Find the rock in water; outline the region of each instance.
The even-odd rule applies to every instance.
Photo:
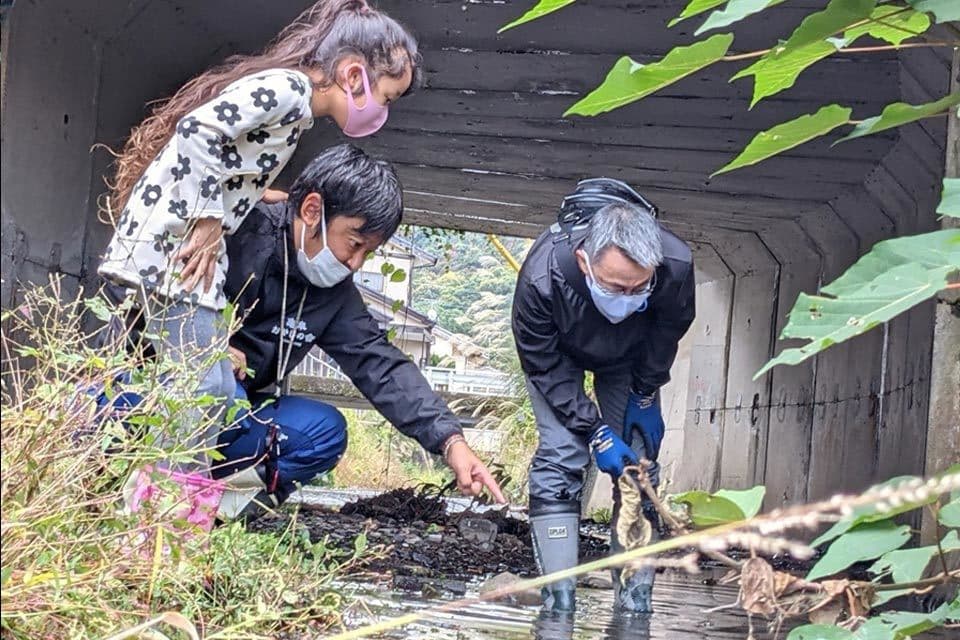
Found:
[[[478,592],[482,595],[507,587],[511,586],[523,580],[515,574],[508,572],[504,572],[487,579],[480,587]],[[505,599],[510,602],[522,606],[539,606],[542,602],[542,597],[538,589],[528,589],[506,596]]]

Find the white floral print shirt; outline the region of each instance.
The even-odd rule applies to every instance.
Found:
[[[102,276],[126,287],[217,310],[225,308],[224,279],[228,267],[224,241],[220,245],[215,280],[209,292],[202,292],[202,283],[189,293],[183,291],[178,274],[184,263],[170,260],[183,243],[193,220],[208,217],[220,218],[225,234],[233,233],[291,157],[301,134],[314,125],[310,108],[311,86],[308,76],[289,69],[273,69],[238,79],[212,100],[182,117],[170,141],[146,170],[129,197],[98,271]]]

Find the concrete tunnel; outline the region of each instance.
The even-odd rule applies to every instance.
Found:
[[[547,18],[497,36],[496,29],[529,8],[529,0],[391,0],[377,3],[412,29],[421,42],[427,86],[395,107],[385,129],[359,145],[397,164],[406,190],[406,222],[532,237],[553,221],[559,200],[582,177],[605,174],[632,183],[660,207],[664,222],[692,244],[698,264],[698,319],[683,342],[664,401],[669,421],[663,456],[673,488],[768,485],[767,507],[807,500],[929,467],[928,419],[935,303],[927,304],[797,367],[779,367],[755,382],[751,377],[783,344],[775,340],[797,295],[835,278],[878,240],[933,229],[947,142],[946,119],[934,119],[830,148],[828,140],[810,143],[757,166],[711,179],[708,175],[738,152],[756,132],[834,101],[854,107],[854,118],[873,116],[889,101],[927,102],[947,94],[951,75],[950,53],[939,48],[828,58],[803,74],[794,87],[749,109],[750,81],[727,82],[735,68],[718,64],[639,102],[597,118],[560,118],[566,106],[597,85],[620,54],[649,61],[692,39],[697,20],[666,28],[680,5],[663,0],[581,2]],[[96,266],[111,229],[98,221],[96,204],[111,157],[94,144],[117,146],[145,113],[145,102],[169,95],[189,77],[231,53],[257,50],[309,3],[305,0],[104,0],[94,3],[19,0],[3,3],[2,260],[4,309],[16,304],[22,282],[43,282],[51,272],[63,273],[71,287],[95,285]],[[764,48],[789,31],[818,1],[803,0],[762,13],[735,30],[737,51]],[[286,184],[314,152],[341,139],[335,126],[319,122],[279,181]]]

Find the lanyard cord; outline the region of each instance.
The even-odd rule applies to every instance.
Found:
[[[293,350],[297,330],[302,316],[302,312],[307,294],[307,289],[305,288],[300,300],[291,336],[288,343],[288,347],[285,356],[283,347],[285,328],[285,321],[287,302],[287,291],[289,271],[289,262],[287,238],[284,233],[283,243],[284,251],[284,266],[283,281],[282,304],[280,314],[280,327],[278,351],[276,384],[274,394],[277,399],[281,396],[285,373]]]

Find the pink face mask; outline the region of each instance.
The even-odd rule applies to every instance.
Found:
[[[365,102],[362,108],[357,106],[349,87],[345,89],[347,100],[347,120],[342,130],[345,135],[356,138],[368,136],[377,132],[384,124],[388,117],[388,106],[379,104],[374,97],[371,91],[368,76],[365,68],[361,67],[365,98]]]

